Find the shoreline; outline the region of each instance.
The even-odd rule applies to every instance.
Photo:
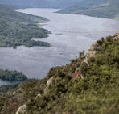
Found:
[[[70,60],[71,62],[71,59]],[[61,66],[61,65],[60,64],[60,66]]]

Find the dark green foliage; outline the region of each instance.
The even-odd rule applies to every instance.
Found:
[[[3,92],[5,93],[9,91],[14,91],[12,90],[18,89],[18,84],[14,85],[1,85],[0,88],[0,93]]]
[[[96,62],[95,57],[90,57],[88,61],[88,62],[94,64],[92,63]]]
[[[81,69],[81,73],[84,74],[87,72],[88,65],[84,62],[81,66],[80,69]]]
[[[110,36],[110,35],[106,37],[106,39],[108,43],[113,43],[113,36]]]
[[[4,81],[23,81],[27,79],[27,77],[21,72],[17,72],[16,70],[12,71],[6,70],[8,69],[4,70],[0,69],[0,79],[2,79]]]
[[[97,42],[100,46],[102,44],[102,40],[97,40]]]
[[[50,43],[45,42],[41,41],[30,40],[25,43],[23,44],[27,47],[39,46],[42,47],[50,47],[51,46]]]
[[[58,72],[58,76],[63,78],[65,75],[65,73],[64,73],[59,70]]]

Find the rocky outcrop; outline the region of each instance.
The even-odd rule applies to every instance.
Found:
[[[43,96],[39,93],[39,95],[38,93],[35,99],[42,97]]]
[[[85,56],[83,60],[83,62],[82,60],[79,68],[76,68],[76,69],[75,73],[80,72],[81,72],[80,69],[80,68],[84,62],[88,65],[88,59],[91,57],[95,56],[97,52],[96,47],[97,49],[98,44],[97,41],[95,42],[91,45],[88,47],[88,51]],[[80,77],[83,79],[84,78],[82,74],[80,74]]]
[[[47,82],[47,86],[48,86],[52,83],[53,77],[51,77]]]
[[[97,45],[98,47],[97,41],[95,42],[90,46],[88,48],[88,52],[86,54],[84,61],[87,65],[88,63],[88,58],[91,57],[95,56],[97,52],[96,49]]]
[[[48,93],[48,87],[51,85],[53,78],[52,76],[47,82],[47,85],[45,89],[44,90],[44,95]]]
[[[99,50],[97,50],[97,47],[99,47],[98,43],[96,42],[98,41],[95,42],[91,45],[88,47],[88,51],[85,56],[85,58],[81,64],[80,67],[84,61],[87,65],[88,63],[88,59],[91,57],[95,56]],[[119,37],[119,31],[116,31],[118,32],[114,35],[110,35],[106,37],[108,38],[109,37],[112,37],[112,39],[118,39]],[[106,38],[105,40],[107,40]]]
[[[97,52],[96,49],[98,45],[97,41],[92,44],[92,45],[88,47],[88,52],[87,52],[85,57],[84,62],[88,64],[88,58],[91,57],[95,56]],[[110,35],[106,37],[112,37],[112,39],[118,39],[119,37],[119,31],[116,31],[118,32],[114,35]],[[105,38],[105,40],[106,40],[106,39]]]
[[[17,111],[16,114],[20,114],[18,113],[22,114],[25,114],[26,110],[26,104],[25,104],[21,106],[20,106]]]

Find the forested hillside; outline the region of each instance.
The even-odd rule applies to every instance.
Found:
[[[51,68],[47,75],[45,78],[38,81],[28,81],[20,85],[18,89],[11,91],[13,92],[9,92],[5,95],[6,94],[2,94],[0,97],[1,102],[0,103],[0,109],[2,114],[18,114],[22,113],[29,114],[118,114],[119,110],[119,90],[118,92],[119,84],[119,32],[114,35],[103,38],[103,37],[92,44],[88,49],[88,53],[84,56],[82,52],[80,53],[80,57],[74,60],[72,60],[70,64],[67,64],[63,66]]]
[[[112,1],[114,0],[85,0],[83,1],[78,3],[74,5],[70,6],[66,8],[56,12],[57,13],[67,13],[71,14],[69,13],[76,14],[82,14],[95,17],[102,18],[107,18],[118,19],[119,17],[119,1],[117,0]]]
[[[40,42],[42,41],[37,42],[30,39],[33,38],[46,38],[50,32],[42,28],[39,28],[38,24],[36,23],[45,22],[49,20],[47,19],[42,17],[36,16],[34,16],[30,14],[25,14],[18,12],[14,11],[13,9],[9,7],[4,5],[0,5],[0,46],[3,47],[14,47],[22,45],[29,46],[50,46],[50,44],[45,42]]]
[[[28,78],[21,72],[19,72],[15,70],[14,71],[10,71],[6,69],[7,70],[4,70],[0,69],[0,79],[4,81],[24,81]]]
[[[83,1],[81,0],[25,0],[25,3],[24,0],[1,0],[0,2],[1,4],[12,5],[16,6],[20,8],[21,7],[22,9],[23,5],[25,7],[33,7],[31,8],[37,7],[42,8],[40,7],[47,8],[64,8],[77,3],[78,2]]]

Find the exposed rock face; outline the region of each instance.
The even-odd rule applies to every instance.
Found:
[[[88,64],[88,58],[91,57],[95,56],[97,51],[96,52],[96,48],[98,45],[97,41],[92,44],[92,45],[88,47],[88,52],[87,52],[85,57],[84,62]],[[114,35],[110,35],[108,36],[112,36],[113,39],[118,39],[119,37],[119,31],[116,31],[118,32]]]
[[[98,45],[97,41],[95,42],[91,45],[88,47],[88,52],[87,52],[85,57],[84,62],[88,64],[88,58],[91,57],[95,56],[97,52],[96,49],[96,48]],[[113,39],[118,39],[119,37],[119,31],[116,31],[118,32],[114,35],[110,35],[108,36],[112,36]]]
[[[47,85],[45,89],[44,90],[44,95],[47,94],[48,90],[48,87],[51,85],[53,78],[52,76],[47,82]]]
[[[47,86],[48,86],[52,83],[53,77],[51,77],[47,82]]]
[[[95,42],[91,45],[88,47],[88,51],[85,56],[83,62],[82,60],[79,68],[76,68],[76,69],[75,73],[80,72],[81,72],[80,68],[84,62],[88,65],[88,59],[91,57],[95,56],[97,54],[99,47],[98,43],[96,42],[98,41]],[[82,74],[79,76],[83,79],[84,78]]]
[[[42,97],[43,96],[39,93],[39,95],[38,93],[35,99]]]
[[[19,114],[25,114],[26,110],[26,104],[24,104],[24,105],[19,107],[16,113],[17,114],[21,113]]]
[[[86,55],[87,58],[88,56],[88,58],[96,55],[96,48],[98,44],[97,45],[97,41],[95,42],[90,46],[88,47],[88,51]]]
[[[95,42],[90,46],[88,48],[88,52],[87,52],[85,57],[84,62],[88,64],[88,58],[91,57],[95,56],[97,51],[95,50],[97,46],[97,41]]]
[[[88,64],[88,59],[87,56],[84,60],[85,63]]]

